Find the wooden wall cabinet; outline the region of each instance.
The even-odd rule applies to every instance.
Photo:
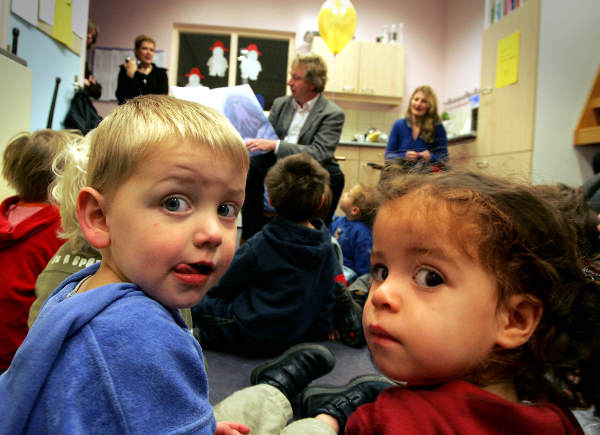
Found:
[[[325,90],[325,95],[335,100],[362,101],[395,105],[400,104],[403,95],[404,79],[404,44],[385,44],[363,41],[350,41],[337,56],[334,56],[321,37],[314,37],[311,50],[323,57],[328,67],[328,80]]]
[[[526,181],[530,181],[536,107],[537,67],[539,40],[540,0],[529,0],[497,22],[489,26],[483,34],[481,85],[481,93],[478,116],[477,138],[473,141],[449,147],[451,166],[466,166],[470,168],[507,176],[519,175]],[[518,70],[518,81],[496,89],[497,53],[499,42],[516,31],[520,31]]]

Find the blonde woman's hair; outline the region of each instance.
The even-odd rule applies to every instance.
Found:
[[[62,222],[65,238],[76,237],[80,232],[76,211],[77,196],[82,187],[91,186],[110,199],[119,186],[129,178],[140,164],[163,145],[176,142],[187,141],[202,147],[235,165],[243,173],[247,173],[249,166],[249,158],[247,150],[239,134],[224,116],[214,109],[195,103],[164,95],[147,95],[134,98],[119,106],[82,140],[69,148],[69,158],[65,164],[65,169],[60,176],[54,191],[60,201]]]
[[[431,142],[434,140],[436,127],[441,121],[438,111],[438,106],[437,97],[433,89],[429,85],[424,85],[416,88],[411,95],[405,117],[412,121],[412,112],[410,103],[417,92],[422,92],[425,96],[426,99],[429,104],[429,108],[421,121],[421,134],[425,142]]]

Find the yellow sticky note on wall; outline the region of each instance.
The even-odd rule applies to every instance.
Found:
[[[52,30],[52,37],[69,47],[71,47],[73,43],[72,18],[72,4],[71,0],[55,0],[54,23]]]
[[[518,82],[519,59],[520,39],[520,32],[518,30],[502,39],[498,43],[497,53],[496,84],[496,88],[498,88]]]

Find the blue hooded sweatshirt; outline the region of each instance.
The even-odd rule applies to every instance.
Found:
[[[0,378],[0,434],[33,433],[118,433],[123,434],[156,433],[215,434],[216,425],[212,408],[208,400],[208,386],[201,348],[176,310],[167,308],[147,295],[136,285],[129,283],[112,284],[67,297],[82,279],[96,272],[101,264],[97,263],[67,278],[48,299],[27,337],[17,352],[10,367]]]

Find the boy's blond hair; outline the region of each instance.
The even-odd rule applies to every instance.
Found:
[[[379,204],[380,197],[377,194],[376,188],[370,187],[358,182],[351,190],[352,204],[360,210],[358,215],[353,218],[353,220],[361,221],[370,226],[372,226]]]
[[[64,172],[60,176],[53,192],[61,205],[61,214],[64,233],[63,237],[71,239],[81,233],[76,212],[77,197],[81,188],[87,186],[92,187],[110,199],[120,185],[124,183],[134,172],[137,166],[159,149],[161,145],[184,141],[207,147],[208,151],[229,160],[244,173],[249,169],[249,158],[247,150],[239,134],[224,116],[214,109],[191,102],[164,95],[147,95],[134,98],[119,106],[80,142],[70,147]]]
[[[3,162],[2,175],[17,192],[20,199],[25,202],[42,202],[48,199],[49,187],[53,180],[55,175],[52,170],[54,158],[69,142],[75,140],[78,136],[75,132],[66,130],[59,131],[48,129],[41,129],[33,133],[23,132],[18,134],[11,139],[5,149],[3,156]],[[61,161],[56,164],[62,166]]]

